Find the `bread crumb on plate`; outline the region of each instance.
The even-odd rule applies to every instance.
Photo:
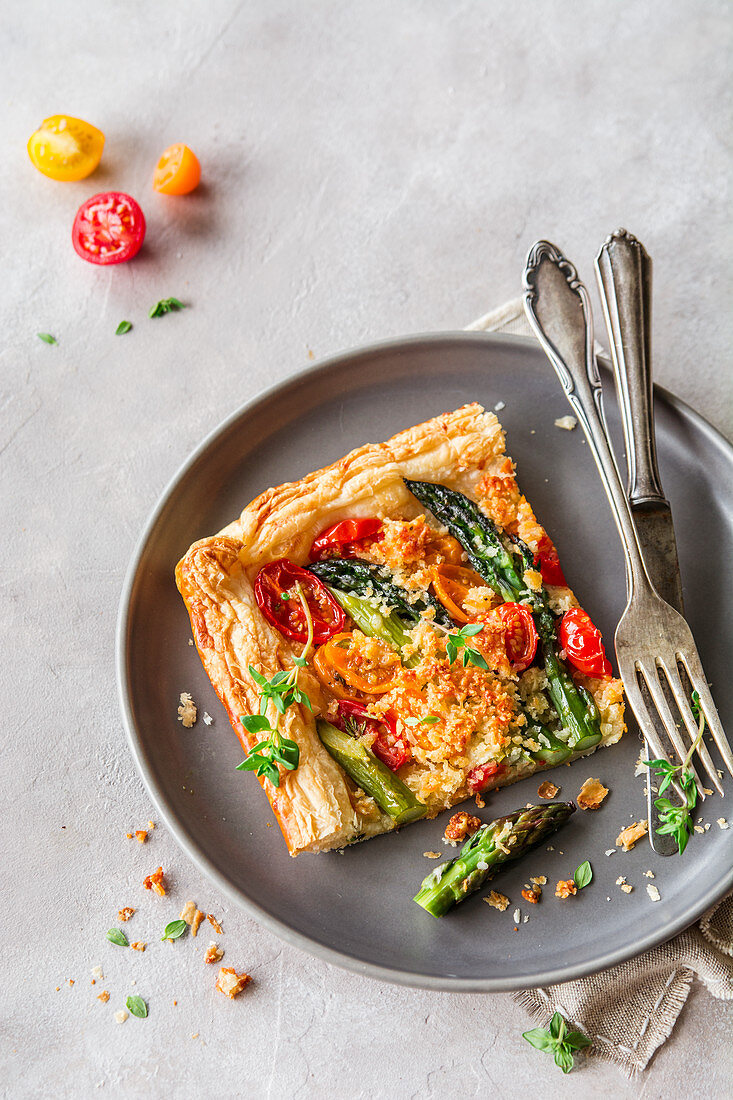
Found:
[[[621,846],[624,852],[630,851],[634,846],[637,841],[648,833],[648,821],[645,820],[633,823],[622,830],[617,837],[615,842],[617,846]]]
[[[179,698],[178,715],[178,719],[184,727],[191,728],[196,723],[197,717],[197,708],[190,694],[186,692],[181,692]]]
[[[573,416],[568,415],[555,419],[554,426],[561,429],[571,431],[577,426],[577,419]]]
[[[508,897],[496,891],[492,890],[488,896],[483,899],[492,907],[502,912],[506,910],[510,902]]]
[[[583,810],[596,810],[602,803],[608,794],[610,790],[604,786],[598,778],[588,778],[583,784],[576,800],[578,806]]]
[[[251,980],[251,976],[245,973],[238,975],[234,968],[222,968],[219,969],[215,988],[229,998],[233,999],[238,996]]]

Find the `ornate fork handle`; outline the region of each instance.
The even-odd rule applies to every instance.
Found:
[[[582,426],[600,474],[624,548],[629,582],[628,586],[629,602],[643,589],[654,591],[645,566],[633,519],[604,427],[601,383],[593,351],[593,324],[588,294],[574,267],[555,245],[540,240],[531,248],[526,263],[524,277],[526,314],[532,328],[554,366],[568,399]]]

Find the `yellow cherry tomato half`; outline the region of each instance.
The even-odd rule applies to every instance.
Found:
[[[157,163],[154,175],[154,189],[161,193],[171,195],[182,195],[193,191],[199,184],[201,173],[200,163],[195,155],[189,147],[182,143],[177,143],[167,148]]]
[[[33,164],[44,175],[55,180],[69,182],[84,179],[96,169],[102,156],[105,139],[101,131],[83,120],[64,115],[55,115],[44,120],[39,129],[32,134],[28,143],[28,153]]]

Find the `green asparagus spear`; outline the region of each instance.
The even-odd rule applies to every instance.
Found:
[[[500,865],[519,858],[562,826],[576,809],[573,803],[553,802],[544,805],[522,808],[482,826],[463,847],[459,857],[434,869],[424,880],[414,900],[429,913],[436,917],[442,916],[454,905],[464,900],[470,894],[480,889]]]
[[[403,647],[412,643],[412,639],[399,618],[394,612],[387,616],[368,599],[329,586],[329,590],[356,625],[364,634],[381,638],[401,652]],[[413,657],[402,662],[409,668],[417,663],[417,658]]]
[[[447,611],[437,599],[427,593],[422,598],[413,593],[413,603],[407,600],[408,591],[394,582],[388,570],[379,568],[361,559],[327,559],[310,565],[308,569],[330,588],[365,596],[369,592],[373,592],[380,601],[392,608],[399,618],[412,625],[419,622],[421,614],[430,607],[434,612],[434,620],[449,629],[454,625]]]
[[[405,480],[407,487],[426,509],[445,525],[466,551],[472,568],[507,602],[521,602],[531,607],[540,639],[550,697],[562,723],[557,735],[575,751],[587,751],[601,740],[597,710],[588,706],[589,695],[579,690],[559,659],[554,620],[544,590],[536,592],[528,588],[523,579],[523,566],[518,570],[513,556],[504,544],[498,527],[479,508],[477,504],[459,492],[438,484]]]
[[[403,825],[424,817],[428,808],[420,802],[408,786],[370,751],[359,739],[343,732],[329,722],[319,719],[317,723],[317,730],[322,743],[334,759],[361,788],[374,799],[378,806],[393,819],[397,825]]]

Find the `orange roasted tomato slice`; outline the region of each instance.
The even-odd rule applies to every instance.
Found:
[[[389,645],[374,638],[366,639],[363,635],[347,632],[337,634],[318,650],[314,663],[320,678],[328,685],[328,680],[342,681],[348,687],[367,694],[382,694],[395,685],[401,666],[400,658]]]
[[[464,608],[464,601],[471,588],[480,587],[485,587],[485,583],[480,576],[471,569],[451,564],[443,564],[432,567],[432,586],[435,593],[441,603],[456,622],[465,623],[469,622],[469,617]]]
[[[84,179],[95,170],[101,159],[105,138],[102,132],[83,120],[64,115],[55,115],[44,120],[39,128],[31,136],[28,142],[28,153],[33,164],[41,173],[54,180],[71,182]]]
[[[171,195],[180,195],[187,194],[194,190],[200,182],[201,170],[199,161],[191,149],[183,143],[176,143],[164,151],[155,168],[153,185],[155,190],[161,193]]]
[[[425,555],[425,563],[431,565],[441,562],[459,566],[463,560],[463,548],[456,538],[450,535],[436,535],[430,539],[430,544]]]

